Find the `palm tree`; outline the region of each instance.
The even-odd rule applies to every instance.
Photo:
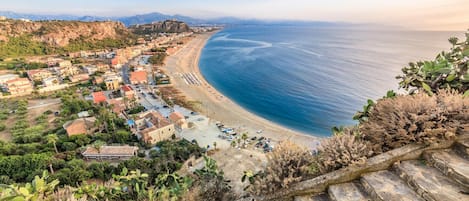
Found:
[[[248,139],[248,135],[246,132],[242,134],[241,138],[243,141],[243,147],[247,146],[246,145],[246,140]]]
[[[59,152],[57,148],[56,143],[58,140],[58,136],[55,134],[49,134],[48,136],[47,134],[46,140],[47,138],[47,143],[49,144],[53,144],[54,148],[56,153],[58,154]]]
[[[217,150],[216,145],[217,147],[217,143],[215,142],[213,142],[214,150]]]
[[[98,155],[99,154],[103,145],[105,145],[105,142],[98,140],[93,143],[93,148],[94,148],[98,151]]]

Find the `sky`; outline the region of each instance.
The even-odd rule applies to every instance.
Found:
[[[397,26],[415,29],[438,30],[453,30],[462,31],[469,28],[469,0],[197,0],[76,0],[1,0],[0,10],[39,14],[64,14],[110,16],[127,16],[152,12],[160,12],[166,14],[179,14],[199,18],[234,17],[269,20],[297,20],[366,23]]]

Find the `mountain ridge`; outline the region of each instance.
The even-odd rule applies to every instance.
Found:
[[[313,21],[291,20],[270,20],[248,19],[243,19],[235,17],[221,17],[209,19],[200,19],[178,14],[174,15],[169,15],[157,12],[154,12],[129,16],[100,16],[86,15],[82,16],[62,14],[51,15],[43,14],[32,14],[9,11],[0,11],[0,16],[4,16],[8,18],[17,19],[29,19],[34,21],[43,20],[66,20],[89,21],[120,21],[128,27],[132,25],[143,24],[147,24],[158,21],[173,20],[182,21],[190,25],[216,24],[219,25],[247,25],[270,24],[295,25],[309,25],[332,26],[343,25],[349,23],[339,22]]]

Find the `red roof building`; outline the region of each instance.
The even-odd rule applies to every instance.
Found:
[[[130,77],[130,82],[133,84],[146,84],[148,83],[147,78],[147,72],[145,71],[137,71],[135,72],[131,72]]]
[[[103,91],[99,91],[101,92],[95,92],[92,94],[93,98],[93,102],[96,104],[103,102],[106,102],[106,97]]]

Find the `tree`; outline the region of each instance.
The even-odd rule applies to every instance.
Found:
[[[459,39],[456,37],[451,37],[447,40],[452,44],[453,47],[451,48],[454,49],[457,44]]]
[[[236,141],[232,140],[230,144],[232,148],[233,146],[233,148],[236,147]]]
[[[105,144],[105,142],[98,140],[93,143],[93,148],[95,148],[97,150],[98,154],[100,153],[102,146],[106,145]]]
[[[217,144],[216,142],[217,141],[213,142],[214,150],[217,150],[217,146],[216,148]]]
[[[58,140],[58,136],[55,134],[49,134],[48,136],[47,134],[46,140],[47,138],[47,143],[49,144],[53,144],[55,152],[58,153],[60,152],[58,150],[56,144]]]
[[[246,132],[242,134],[241,138],[243,141],[243,147],[246,147],[246,140],[248,139],[248,135]]]

